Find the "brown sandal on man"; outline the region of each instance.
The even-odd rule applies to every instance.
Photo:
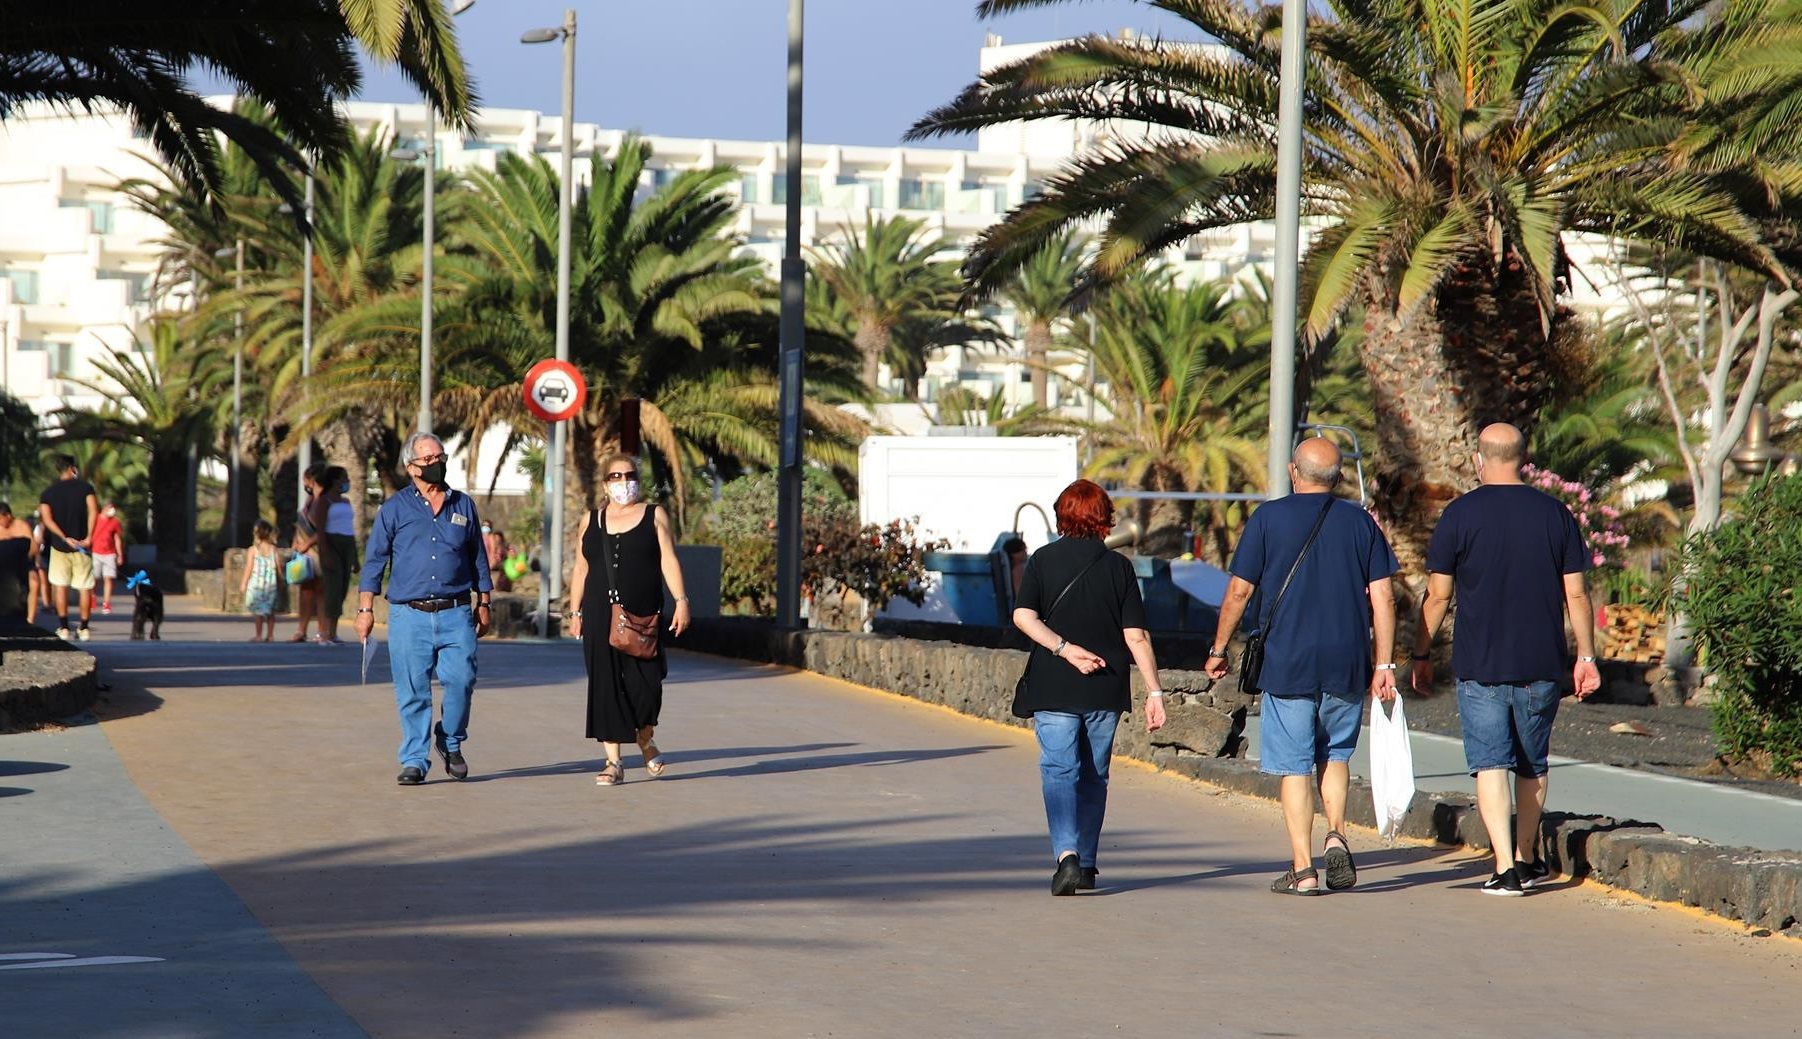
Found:
[[[1272,883],[1271,890],[1277,894],[1308,896],[1317,896],[1325,893],[1320,886],[1317,870],[1313,866],[1299,871],[1291,869]],[[1310,888],[1303,888],[1298,885],[1305,880],[1314,880],[1317,886]]]

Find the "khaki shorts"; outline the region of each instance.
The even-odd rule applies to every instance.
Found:
[[[111,578],[115,579],[119,576],[118,571],[118,556],[114,554],[97,554],[93,554],[94,576],[102,579]]]
[[[90,591],[94,586],[93,557],[83,552],[68,552],[52,549],[48,575],[50,584],[54,587],[68,587],[80,591]]]

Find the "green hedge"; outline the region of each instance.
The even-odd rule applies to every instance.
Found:
[[[1678,608],[1687,615],[1703,664],[1716,680],[1715,725],[1722,752],[1731,758],[1750,761],[1781,777],[1802,774],[1802,600],[1796,589],[1802,582],[1802,478],[1770,477],[1754,483],[1739,500],[1733,515],[1716,529],[1696,535],[1685,545],[1685,585],[1678,594]]]

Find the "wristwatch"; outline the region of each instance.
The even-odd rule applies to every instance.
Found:
[[[359,614],[370,613],[372,614],[374,611],[372,607],[360,607],[355,611]]]
[[[1051,650],[1053,656],[1061,656],[1062,651],[1068,646],[1068,641],[1060,638],[1056,647]]]
[[[1208,659],[1217,658],[1215,657],[1225,659],[1227,655],[1226,650],[1217,648],[1216,649],[1212,649],[1208,655]]]
[[[1581,656],[1577,659],[1582,663],[1590,663],[1592,664],[1597,663],[1598,658],[1595,656]]]
[[[1392,662],[1387,663],[1382,663],[1375,665],[1375,670],[1380,671],[1393,671],[1397,670],[1398,665]]]

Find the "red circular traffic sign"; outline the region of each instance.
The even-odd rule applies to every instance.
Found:
[[[528,371],[523,384],[524,401],[529,411],[546,422],[557,422],[569,419],[580,413],[585,403],[586,395],[585,379],[576,367],[565,361],[547,359],[539,362]]]

